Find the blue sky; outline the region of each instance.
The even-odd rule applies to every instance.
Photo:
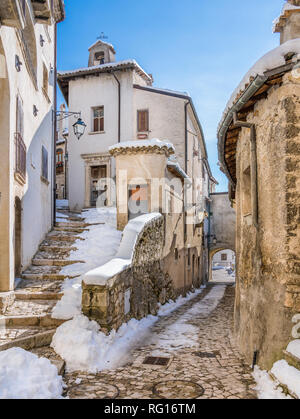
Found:
[[[192,97],[204,130],[211,168],[215,177],[220,183],[218,191],[227,190],[227,179],[219,170],[217,164],[218,160],[216,131],[224,109],[231,94],[249,68],[267,51],[279,45],[279,34],[272,34],[272,21],[279,15],[284,1],[280,0],[162,0],[74,0],[65,0],[66,8],[66,19],[58,26],[58,69],[66,70],[87,66],[88,48],[103,31],[109,37],[108,42],[114,43],[117,53],[117,60],[133,58],[148,72],[153,74],[156,87],[166,88],[188,92]],[[59,92],[59,103],[63,100]]]

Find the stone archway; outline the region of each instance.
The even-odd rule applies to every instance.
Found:
[[[209,281],[212,281],[213,277],[213,260],[215,255],[219,253],[225,252],[228,250],[232,251],[235,255],[235,248],[226,246],[222,246],[224,247],[217,247],[210,250],[209,255]]]
[[[1,151],[0,158],[1,169],[0,184],[0,292],[10,291],[13,287],[13,273],[10,268],[12,256],[10,251],[11,233],[11,221],[10,217],[11,211],[10,191],[11,183],[11,173],[10,161],[11,149],[13,142],[10,138],[10,92],[6,59],[1,37],[0,38],[0,116],[1,114],[0,123],[0,147]]]

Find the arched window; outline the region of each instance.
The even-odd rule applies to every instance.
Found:
[[[63,148],[62,150],[61,148],[57,150],[56,155],[56,163],[60,163],[63,162]]]

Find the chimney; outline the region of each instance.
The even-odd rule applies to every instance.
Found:
[[[290,40],[300,38],[300,0],[287,0],[283,8],[281,15],[275,20],[274,25],[274,30],[273,28],[274,33],[280,33],[280,45]]]

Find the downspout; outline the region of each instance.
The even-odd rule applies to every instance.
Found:
[[[116,81],[118,85],[118,143],[122,142],[121,141],[121,85],[119,80],[116,76],[114,72],[111,72],[111,73]]]
[[[52,114],[53,116],[53,196],[53,207],[52,228],[56,223],[56,140],[57,132],[56,134],[57,120],[57,116],[56,112],[57,108],[57,23],[55,23],[54,28],[54,95],[53,104],[54,110]]]
[[[252,220],[254,227],[258,230],[259,227],[258,222],[258,184],[257,163],[257,159],[256,136],[256,127],[254,123],[250,123],[238,120],[237,116],[237,112],[233,112],[233,122],[236,127],[244,127],[250,129],[250,135],[251,157],[251,194],[252,216]]]

